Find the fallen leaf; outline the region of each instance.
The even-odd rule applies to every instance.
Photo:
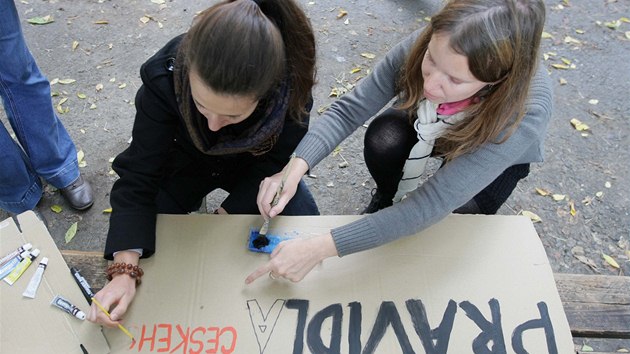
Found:
[[[118,88],[121,89],[125,88],[127,86],[126,83],[123,83],[119,85]]]
[[[159,4],[164,4],[165,2],[165,0],[151,0],[152,3]]]
[[[539,188],[535,188],[536,192],[540,195],[542,196],[546,196],[550,194],[549,192],[543,189]]]
[[[55,79],[50,80],[50,85],[56,85],[54,84],[58,83],[59,79],[57,78],[53,78]]]
[[[73,51],[76,50],[79,45],[79,42],[75,40],[76,41],[73,41],[72,45],[72,49]]]
[[[65,240],[66,244],[70,242],[74,237],[76,234],[78,226],[78,222],[75,222],[75,223],[71,225],[69,229],[66,231],[65,236]]]
[[[520,213],[523,215],[529,218],[534,223],[542,222],[542,220],[538,215],[534,213],[529,211],[524,210]]]
[[[70,84],[76,82],[76,80],[72,79],[61,79],[57,81],[59,82],[57,83],[65,85]]]
[[[604,25],[609,28],[615,30],[621,25],[621,21],[619,20],[615,20],[613,21],[605,22]]]
[[[620,268],[619,264],[615,261],[615,259],[610,256],[606,254],[602,253],[602,256],[607,263],[613,267],[618,269]]]
[[[108,209],[104,209],[103,212],[104,213],[112,213],[112,208],[106,208]]]
[[[572,255],[577,259],[584,264],[588,266],[594,271],[599,273],[599,271],[598,267],[595,263],[595,262],[585,256],[583,248],[580,246],[576,246],[571,249],[571,251]]]
[[[144,23],[144,24],[148,23],[151,19],[149,17],[145,16],[144,16],[140,18],[140,22]]]
[[[561,201],[565,199],[566,195],[558,194],[554,194],[551,196],[554,201]]]
[[[546,32],[543,31],[541,37],[543,39],[552,39],[554,38],[550,33]]]
[[[581,44],[581,41],[578,40],[570,36],[566,36],[564,39],[564,42],[568,44],[570,43],[573,44]]]
[[[570,122],[574,127],[576,130],[580,131],[584,131],[589,129],[589,126],[583,123],[579,120],[575,118],[574,118],[570,120]]]
[[[595,196],[598,198],[602,198],[603,196],[603,192],[601,191],[599,191],[595,193]]]
[[[581,29],[577,29],[574,31],[578,34],[584,34],[585,32],[585,31]]]
[[[104,85],[100,83],[96,85],[95,88],[97,92],[102,90],[104,86],[102,86]]]
[[[83,93],[77,93],[77,97],[81,99],[86,99],[87,97],[87,95]]]
[[[63,209],[61,209],[63,208],[59,205],[56,204],[51,206],[51,210],[56,213],[61,213]]]
[[[581,351],[586,352],[593,352],[594,350],[593,348],[585,344],[583,346],[582,344]]]
[[[566,79],[562,78],[560,78],[559,81],[560,85],[566,85],[568,83]]]
[[[93,103],[92,103],[90,107],[88,108],[92,110],[97,108],[97,105]]]
[[[628,39],[630,39],[630,31],[626,31],[625,33],[625,37]]]
[[[570,69],[570,66],[563,64],[554,63],[554,64],[550,65],[554,68],[559,69],[566,70]]]
[[[361,71],[362,69],[359,67],[354,67],[356,68],[351,69],[350,73],[353,74]]]
[[[569,204],[570,208],[570,212],[571,216],[575,216],[577,212],[576,211],[574,204],[574,203],[572,200]]]
[[[375,54],[369,53],[365,52],[367,53],[361,53],[360,55],[363,57],[370,59],[374,59],[376,56]]]
[[[84,157],[85,156],[83,151],[81,150],[80,149],[77,153],[77,159],[79,163],[83,161]]]
[[[347,15],[348,13],[347,11],[343,9],[339,9],[339,11],[337,15],[337,19],[340,19]]]
[[[606,189],[607,188],[611,188],[612,185],[611,184],[609,181],[606,181],[604,185]]]
[[[593,105],[597,105],[599,101],[596,99],[592,99],[588,101],[589,103],[589,104]]]
[[[329,104],[325,104],[327,105],[323,105],[318,108],[317,111],[319,115],[323,114],[331,105]]]
[[[45,25],[54,22],[52,15],[45,15],[47,16],[39,17],[35,17],[27,19],[27,22],[34,25]]]
[[[93,23],[95,24],[101,25],[105,25],[109,24],[108,20],[98,20]]]

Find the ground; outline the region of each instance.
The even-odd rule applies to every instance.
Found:
[[[630,195],[627,187],[630,183],[630,105],[627,98],[630,75],[630,0],[546,0],[547,16],[541,56],[554,84],[555,108],[547,136],[544,163],[532,165],[531,172],[500,210],[500,214],[534,213],[541,221],[534,223],[555,272],[616,275],[630,274]],[[140,83],[139,66],[172,37],[187,30],[196,12],[215,2],[171,0],[113,1],[32,0],[16,2],[27,41],[42,70],[52,82],[53,104],[61,111],[59,115],[84,157],[81,171],[95,189],[95,205],[86,212],[74,212],[54,188],[48,186],[38,208],[48,223],[52,235],[60,249],[99,251],[103,250],[108,226],[109,193],[116,176],[111,169],[111,160],[129,144],[134,116],[134,97]],[[312,20],[318,43],[318,83],[314,90],[315,102],[312,121],[339,95],[353,87],[393,45],[413,31],[424,26],[441,3],[436,0],[364,0],[360,1],[298,0]],[[316,167],[306,179],[323,214],[358,214],[367,204],[374,184],[363,163],[362,140],[365,128],[360,128],[332,154]],[[26,19],[51,15],[55,22],[44,25],[31,25]],[[206,199],[208,211],[218,206],[223,193],[214,193]],[[65,233],[75,221],[79,227],[73,240],[66,244]],[[575,118],[589,127],[581,131],[570,122]],[[54,205],[62,207],[59,213],[51,211]],[[0,111],[2,122],[8,127],[5,116]],[[618,348],[595,348],[614,351]],[[630,346],[620,342],[617,347]]]

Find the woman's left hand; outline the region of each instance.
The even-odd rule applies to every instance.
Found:
[[[294,282],[299,282],[318,264],[326,258],[338,255],[336,247],[331,234],[327,234],[303,239],[295,239],[284,241],[278,244],[270,256],[270,260],[264,265],[258,268],[245,279],[246,284],[250,284],[258,278],[268,273],[272,278],[281,277]]]

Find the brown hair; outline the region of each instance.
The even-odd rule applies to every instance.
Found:
[[[288,115],[297,120],[304,118],[305,106],[311,101],[311,91],[315,78],[315,40],[309,20],[296,3],[292,0],[229,0],[214,5],[201,13],[187,34],[186,43],[186,57],[190,68],[194,69],[208,87],[219,93],[237,95],[252,95],[258,99],[262,98],[283,79],[288,76],[290,89]]]
[[[525,103],[528,93],[530,82],[535,73],[538,62],[538,52],[545,19],[545,8],[542,0],[450,0],[440,12],[431,18],[431,22],[417,39],[406,61],[399,79],[399,88],[403,99],[400,107],[411,112],[415,110],[423,96],[423,80],[421,67],[429,42],[435,33],[450,35],[450,47],[458,53],[467,57],[470,72],[480,81],[494,83],[476,94],[483,99],[467,109],[467,118],[450,130],[436,142],[436,150],[448,160],[471,151],[488,142],[502,143],[512,134],[524,116]]]

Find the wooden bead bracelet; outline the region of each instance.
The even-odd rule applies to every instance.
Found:
[[[106,270],[106,277],[108,281],[112,281],[113,277],[121,274],[127,274],[136,281],[136,285],[141,285],[141,278],[144,274],[144,271],[137,265],[129,264],[122,262],[118,263],[113,263],[108,266]]]

